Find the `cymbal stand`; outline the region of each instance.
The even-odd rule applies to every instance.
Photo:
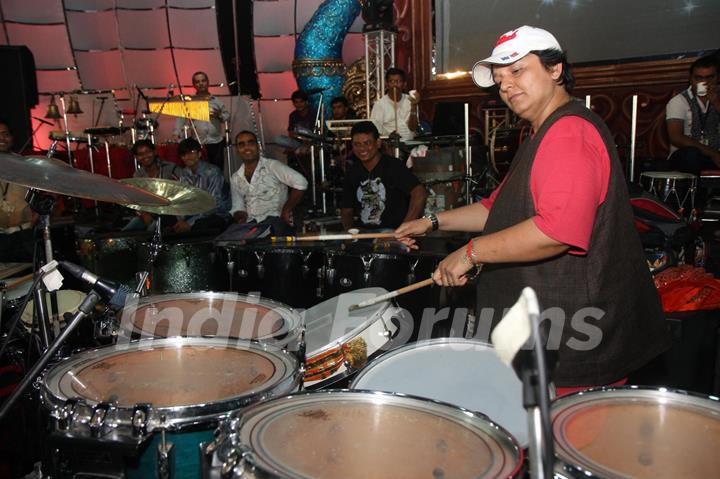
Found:
[[[314,133],[322,137],[324,128],[323,129],[324,119],[324,96],[323,92],[320,92],[319,106],[316,114],[315,125],[315,129]],[[320,150],[319,154],[320,174],[320,183],[322,187],[325,184],[326,180],[325,172],[324,151],[324,144],[320,141],[319,146]],[[321,187],[321,201],[323,214],[327,214],[327,201],[325,189]],[[311,148],[311,166],[314,171],[315,167],[315,144]],[[315,181],[315,174],[313,170],[312,176],[314,184]],[[314,187],[313,196],[315,199],[316,190]]]
[[[158,255],[162,248],[162,236],[161,215],[159,215],[155,221],[155,231],[150,243],[147,263],[149,267],[145,271],[141,271],[137,273],[138,283],[135,289],[135,293],[139,294],[140,296],[144,296],[147,292],[146,286],[148,277],[150,277],[154,269],[154,265]]]
[[[225,178],[229,180],[231,176],[237,169],[233,163],[232,158],[232,146],[230,136],[229,123],[226,119],[224,122],[224,136],[225,142],[224,155],[225,161],[224,166]]]
[[[53,261],[53,252],[50,227],[50,214],[54,206],[54,198],[35,189],[29,189],[25,198],[31,209],[39,215],[39,219],[37,227],[42,231],[45,256],[45,265]],[[47,348],[48,344],[48,316],[45,306],[45,296],[43,287],[35,290],[34,305],[34,315],[41,333],[43,348]],[[53,322],[59,324],[59,311],[56,292],[52,291],[50,296],[51,300],[51,311]]]
[[[95,173],[93,151],[94,146],[92,145],[93,139],[91,134],[87,134],[88,150],[88,155],[90,171],[93,175]],[[99,217],[99,204],[97,200],[93,200],[94,202],[94,207],[95,215]]]
[[[70,166],[76,167],[72,153],[69,130],[68,121],[64,97],[62,91],[59,95],[62,111],[63,123],[68,157]]]
[[[103,96],[98,96],[96,100],[100,100],[101,103],[98,112],[97,116],[93,124],[93,127],[97,127],[99,123],[104,107],[104,105],[107,99],[107,97]]]

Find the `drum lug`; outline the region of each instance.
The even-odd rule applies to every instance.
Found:
[[[333,285],[335,281],[335,275],[334,260],[333,253],[329,251],[327,258],[327,264],[325,268],[325,278],[329,286]]]
[[[57,420],[58,428],[62,430],[70,429],[72,425],[75,413],[75,409],[77,405],[78,401],[75,397],[67,400],[63,406],[57,410]]]
[[[263,263],[265,254],[265,252],[263,252],[255,251],[254,253],[258,261],[257,268],[258,279],[263,279],[265,270]]]
[[[376,257],[372,255],[365,255],[360,257],[362,261],[364,270],[363,277],[364,284],[367,286],[369,282],[370,275],[370,271],[373,263]]]
[[[306,254],[302,255],[303,261],[302,269],[303,277],[303,278],[307,278],[310,271],[310,267],[308,263],[311,257],[313,252],[311,251]]]
[[[323,283],[325,279],[326,271],[325,272],[326,268],[327,267],[323,266],[319,268],[318,268],[317,272],[318,286],[316,289],[316,297],[321,298],[323,297]]]
[[[147,432],[147,419],[148,419],[151,407],[150,404],[137,404],[134,408],[131,421],[132,429],[134,435],[139,436],[144,436]]]
[[[103,427],[108,413],[111,407],[110,403],[102,402],[93,408],[92,414],[88,423],[91,431],[91,436],[98,437]]]
[[[410,261],[410,270],[408,274],[408,284],[411,284],[416,282],[416,276],[415,271],[419,263],[420,259],[419,258],[414,261],[415,262]]]

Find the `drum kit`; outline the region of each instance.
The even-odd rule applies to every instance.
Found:
[[[73,290],[58,290],[59,312],[67,313],[55,325],[49,322],[44,298],[45,278],[53,274],[51,256],[29,285],[14,284],[10,301],[27,334],[47,335],[40,357],[0,410],[0,422],[33,383],[46,422],[42,470],[55,476],[162,477],[272,477],[283,478],[380,477],[524,477],[528,469],[527,450],[531,441],[523,405],[522,383],[511,368],[500,361],[492,345],[472,339],[448,338],[406,342],[415,324],[399,298],[356,309],[352,306],[431,275],[440,257],[373,247],[328,248],[317,242],[252,246],[188,242],[164,245],[158,228],[149,243],[145,237],[95,239],[79,246],[93,262],[81,276],[94,286],[89,295]],[[689,470],[692,475],[713,475],[720,466],[713,444],[720,444],[720,400],[682,392],[631,387],[587,391],[553,401],[552,424],[557,448],[555,477],[679,477]],[[0,156],[0,177],[39,191],[117,203],[154,214],[191,214],[214,206],[202,192],[172,182],[149,180],[120,182],[63,165],[53,159]],[[102,347],[88,347],[62,358],[60,346],[103,294],[122,294],[123,288],[108,280],[116,267],[128,269],[125,281],[143,294],[149,277],[151,295],[127,293],[126,302],[102,314],[114,317],[112,343]],[[440,304],[435,288],[413,292],[423,307]],[[139,279],[130,274],[137,264],[150,265]],[[38,307],[25,308],[30,296]],[[9,323],[5,341],[14,333]]]

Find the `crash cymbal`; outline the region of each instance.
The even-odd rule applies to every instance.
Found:
[[[26,157],[4,153],[0,153],[0,178],[11,183],[48,192],[75,197],[120,204],[137,204],[157,206],[162,206],[170,203],[167,199],[130,185],[125,185],[113,179],[83,170],[73,168],[61,161],[42,157]]]
[[[216,203],[212,195],[201,189],[184,184],[177,181],[152,178],[127,178],[119,181],[126,185],[131,185],[169,200],[169,205],[152,207],[128,204],[127,207],[134,209],[151,213],[174,215],[192,215],[204,213],[215,208]]]
[[[131,128],[125,127],[105,126],[107,127],[100,127],[88,128],[84,130],[85,135],[86,134],[97,136],[113,136],[122,134],[126,132]]]

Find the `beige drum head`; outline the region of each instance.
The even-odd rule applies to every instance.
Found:
[[[560,398],[553,403],[552,412],[553,431],[556,442],[556,454],[568,472],[575,477],[594,476],[608,478],[648,478],[715,477],[720,469],[720,404],[717,399],[710,399],[681,392],[632,388],[613,389],[592,391]]]
[[[247,342],[232,342],[209,338],[178,338],[162,340],[149,340],[117,345],[75,355],[49,371],[43,382],[51,402],[60,402],[72,398],[78,398],[91,405],[108,401],[120,408],[130,408],[138,404],[151,404],[154,410],[160,411],[164,408],[173,408],[168,414],[179,414],[182,408],[195,407],[195,413],[204,410],[209,411],[211,405],[232,399],[262,395],[270,395],[275,387],[290,380],[295,381],[299,366],[295,357],[276,348],[270,348]],[[292,391],[285,385],[283,392]]]
[[[508,434],[481,416],[443,404],[417,398],[386,393],[348,392],[324,392],[284,398],[260,405],[242,417],[239,432],[240,443],[252,450],[253,465],[264,471],[277,471],[278,477],[323,479],[328,478],[468,478],[511,477],[518,473],[521,462],[521,451]]]
[[[141,299],[136,308],[132,306],[123,311],[121,319],[121,328],[139,334],[143,337],[216,337],[264,341],[286,339],[291,340],[298,334],[301,327],[300,317],[290,308],[279,303],[250,296],[219,293],[189,293],[151,296]]]
[[[67,312],[71,313],[75,313],[85,297],[86,297],[86,294],[80,291],[70,290],[57,290],[57,299],[60,321],[60,325],[64,324],[63,314]],[[27,327],[31,327],[33,320],[34,304],[34,300],[30,300],[27,306],[21,316],[22,321]],[[49,314],[51,310],[51,297],[50,293],[47,293],[45,298],[46,308]]]

